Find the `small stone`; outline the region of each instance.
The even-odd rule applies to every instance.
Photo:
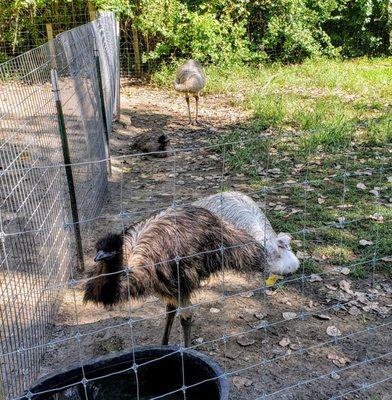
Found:
[[[220,313],[220,309],[214,308],[210,308],[210,312],[214,314]]]
[[[205,340],[201,337],[197,338],[194,340],[195,345],[196,344],[202,344],[204,341]]]

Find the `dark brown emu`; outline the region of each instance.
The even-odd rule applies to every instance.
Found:
[[[166,324],[162,342],[167,345],[176,310],[180,308],[180,319],[184,334],[184,343],[188,348],[191,338],[191,324],[192,318],[190,297],[193,291],[200,287],[201,281],[225,268],[242,272],[253,271],[263,271],[267,263],[264,248],[247,233],[222,220],[204,208],[193,206],[185,206],[168,209],[146,220],[129,227],[124,234],[110,234],[97,242],[96,266],[90,271],[88,280],[85,286],[84,301],[111,306],[121,301],[127,301],[129,297],[137,299],[154,293],[163,299],[166,304]]]

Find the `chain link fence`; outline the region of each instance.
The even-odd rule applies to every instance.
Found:
[[[75,210],[82,221],[97,217],[106,196],[108,168],[106,161],[83,164],[87,161],[107,160],[107,141],[113,118],[117,111],[119,69],[118,65],[116,24],[114,14],[105,13],[97,20],[64,33],[47,43],[0,65],[1,100],[0,105],[0,173],[1,189],[0,226],[1,242],[0,281],[0,334],[1,346],[0,365],[3,396],[10,399],[21,393],[37,376],[43,349],[38,346],[46,341],[49,328],[61,294],[55,287],[67,280],[76,268],[83,266],[83,260],[75,256],[74,246],[80,246],[74,236]],[[70,177],[65,167],[67,154],[70,162],[78,164]],[[88,235],[87,225],[81,225],[77,240]],[[58,93],[53,92],[55,83],[58,87]],[[72,203],[72,193],[77,203]],[[50,77],[58,77],[56,83]]]

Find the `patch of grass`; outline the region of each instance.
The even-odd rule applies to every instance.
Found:
[[[306,275],[315,274],[319,273],[323,271],[321,267],[314,261],[311,259],[306,259],[301,261],[301,268],[303,268],[304,272]]]
[[[356,279],[364,279],[369,276],[370,271],[369,270],[368,268],[361,266],[354,266],[352,269],[351,267],[350,276]]]
[[[269,186],[267,216],[276,231],[292,233],[295,239],[304,243],[296,249],[308,252],[311,258],[301,261],[307,274],[321,272],[321,266],[312,258],[320,258],[330,265],[348,265],[364,261],[364,265],[354,267],[352,275],[359,279],[365,278],[374,255],[379,259],[389,254],[392,247],[392,210],[389,199],[392,198],[391,184],[385,180],[390,175],[390,147],[392,143],[392,57],[384,58],[345,60],[315,59],[296,65],[271,64],[257,66],[237,65],[226,67],[206,66],[207,82],[206,95],[224,94],[228,102],[249,111],[251,116],[247,123],[229,130],[216,141],[221,144],[246,139],[242,145],[224,145],[227,170],[233,174],[240,173],[246,176],[250,192]],[[175,68],[164,68],[153,77],[156,84],[167,87],[174,78]],[[376,270],[392,277],[392,269],[388,263],[377,260]],[[382,164],[385,168],[379,200],[370,191],[380,186],[379,168]],[[380,212],[384,218],[383,224],[371,219],[376,212]],[[335,225],[342,216],[348,224],[342,229]],[[372,241],[374,245],[362,246],[358,243],[362,239]],[[306,233],[304,242],[303,228],[317,230]],[[359,183],[365,184],[367,189],[357,189]],[[296,183],[289,187],[284,186],[287,181]],[[349,175],[343,176],[347,164]],[[266,174],[272,168],[279,172]],[[307,190],[303,184],[306,179],[308,183]],[[267,137],[266,128],[271,128]]]

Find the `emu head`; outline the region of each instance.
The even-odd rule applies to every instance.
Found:
[[[109,234],[97,241],[96,246],[97,253],[94,259],[95,262],[111,260],[119,256],[121,252],[122,248],[123,240],[121,235],[117,234]]]
[[[299,267],[300,264],[298,259],[292,250],[290,245],[291,241],[291,237],[286,233],[279,233],[275,240],[271,240],[266,246],[268,255],[269,263],[269,272],[279,275],[283,275],[295,272]]]
[[[85,303],[89,301],[109,307],[119,302],[121,298],[121,284],[122,256],[122,250],[123,240],[122,235],[116,234],[109,234],[96,242],[96,248],[97,252],[94,258],[96,264],[88,273],[88,280],[85,285],[84,300]]]

